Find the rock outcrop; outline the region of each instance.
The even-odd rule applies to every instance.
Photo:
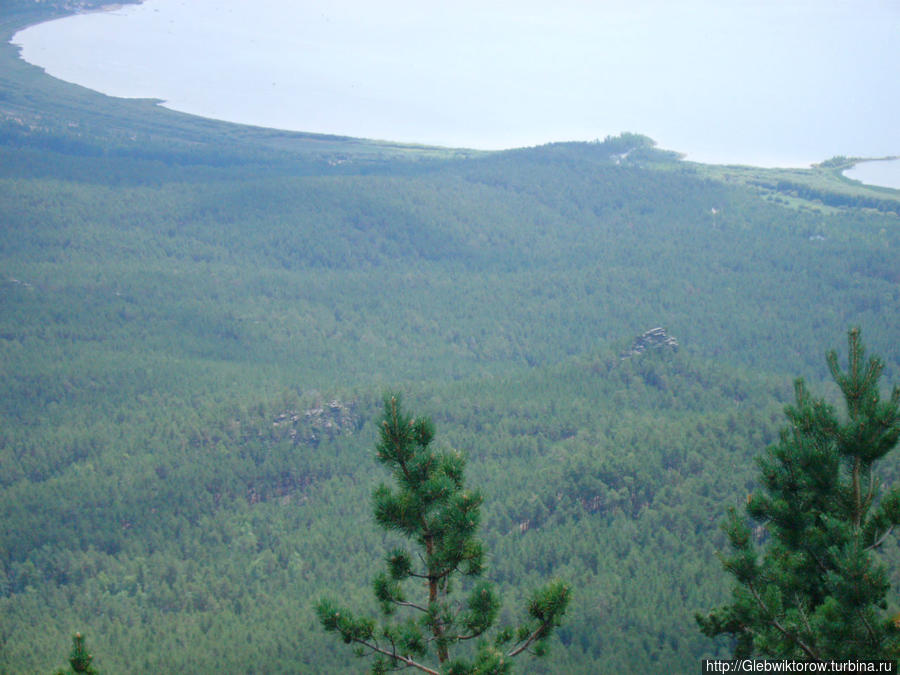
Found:
[[[626,358],[638,355],[650,349],[666,348],[674,350],[677,350],[679,346],[677,339],[669,335],[663,327],[657,327],[649,330],[634,339],[629,350],[622,354],[622,358]]]
[[[272,427],[286,429],[288,434],[295,444],[303,444],[316,447],[323,438],[332,439],[337,436],[358,431],[362,424],[362,420],[356,413],[354,404],[342,402],[336,399],[327,404],[320,404],[302,411],[292,410],[285,411],[275,416]]]

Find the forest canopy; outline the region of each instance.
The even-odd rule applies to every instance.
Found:
[[[98,672],[354,673],[360,662],[321,629],[314,602],[325,595],[364,609],[371,600],[372,562],[398,543],[373,525],[370,496],[384,475],[374,455],[383,390],[401,390],[435,421],[434,450],[456,449],[467,456],[466,477],[483,495],[479,536],[486,551],[483,576],[504,600],[496,624],[515,625],[531,591],[558,577],[577,590],[549,644],[553,658],[528,663],[533,673],[693,671],[701,658],[732,654],[728,635],[710,640],[697,629],[694,614],[726,603],[731,581],[715,555],[728,546],[718,520],[761,486],[753,459],[778,440],[792,379],[801,376],[833,406],[841,400],[821,357],[852,324],[861,327],[869,349],[882,357],[884,382],[900,381],[900,303],[898,194],[853,185],[827,166],[800,172],[698,165],[678,159],[637,134],[488,154],[259,130],[184,116],[145,102],[112,99],[55,80],[18,59],[8,39],[17,28],[63,10],[53,4],[16,1],[0,10],[0,276],[0,672],[50,672],[64,663],[76,631],[84,635]],[[898,548],[890,537],[877,552],[891,587],[899,587]],[[636,351],[636,340],[658,327],[670,340]],[[796,186],[862,198],[830,201]],[[892,486],[898,467],[888,458],[881,479]]]

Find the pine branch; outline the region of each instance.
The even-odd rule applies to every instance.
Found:
[[[867,547],[862,550],[867,552],[878,548],[882,545],[887,538],[892,532],[895,526],[891,525],[874,543]]]
[[[874,630],[865,616],[862,610],[858,610],[858,614],[872,642],[877,642],[877,637]]]
[[[441,673],[415,661],[409,657],[398,654],[396,650],[390,651],[361,639],[353,639],[353,641],[375,652],[401,662],[408,667],[415,668],[431,675],[439,675]]]
[[[814,661],[820,661],[822,660],[818,655],[815,650],[807,645],[793,632],[785,628],[768,608],[758,592],[752,583],[748,582],[747,586],[760,608],[768,617],[767,621],[781,633],[795,644]]]
[[[460,635],[456,637],[456,641],[465,641],[477,638],[481,636],[481,632],[476,634],[464,635]]]
[[[800,616],[805,626],[808,633],[813,634],[813,630],[811,625],[809,621],[808,614],[804,607],[803,607],[801,599],[799,597],[795,598],[796,603],[797,601],[798,611]]]
[[[507,656],[511,658],[516,656],[525,651],[535,640],[539,638],[542,631],[545,630],[545,624],[541,624],[538,628],[533,631],[519,646],[508,652]]]
[[[876,491],[879,486],[879,482],[872,474],[872,464],[870,463],[867,467],[867,474],[866,479],[868,484],[868,488],[863,507],[864,514],[868,512],[874,500]]]
[[[407,601],[393,600],[392,598],[391,602],[397,606],[413,608],[427,614],[429,611],[428,609],[422,606],[412,602]]]

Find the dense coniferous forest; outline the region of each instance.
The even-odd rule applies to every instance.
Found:
[[[373,607],[370,585],[394,539],[372,521],[371,491],[388,477],[374,456],[384,391],[401,391],[410,408],[435,420],[439,449],[455,448],[467,456],[466,483],[481,493],[485,572],[504,599],[500,623],[513,623],[530,590],[558,577],[571,585],[570,607],[545,659],[527,665],[532,673],[694,671],[700,659],[731,654],[733,643],[703,636],[693,617],[727,601],[731,584],[716,555],[727,548],[723,516],[759,487],[755,458],[776,441],[797,375],[837,404],[824,353],[844,346],[847,328],[859,325],[870,352],[883,357],[885,387],[900,382],[900,193],[850,182],[827,162],[804,171],[708,166],[687,162],[638,135],[488,153],[279,132],[192,118],[143,101],[116,100],[53,79],[20,60],[9,39],[20,27],[68,11],[61,5],[14,0],[0,8],[0,625],[0,673],[51,672],[65,663],[75,632],[86,635],[96,669],[108,673],[352,673],[361,665],[319,626],[314,605],[325,594],[362,610]],[[900,587],[900,549],[888,538],[880,553],[893,589]],[[881,463],[887,484],[899,475],[896,456]]]

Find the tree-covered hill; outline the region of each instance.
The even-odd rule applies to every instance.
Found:
[[[495,153],[458,152],[273,132],[194,119],[139,102],[116,101],[54,80],[19,62],[6,44],[0,74],[0,354],[0,672],[49,672],[63,662],[75,630],[86,634],[98,667],[105,672],[357,673],[357,666],[317,626],[313,604],[326,590],[364,608],[385,546],[370,517],[370,489],[382,480],[373,450],[382,392],[395,388],[438,425],[437,442],[468,453],[468,481],[483,492],[488,572],[515,608],[524,591],[559,576],[574,585],[571,607],[549,659],[529,672],[690,671],[702,657],[727,651],[699,634],[692,615],[724,601],[729,585],[714,554],[726,545],[718,520],[754,488],[754,457],[774,440],[793,377],[825,378],[824,351],[840,343],[848,325],[862,325],[869,349],[885,358],[887,383],[900,380],[900,279],[896,263],[900,226],[896,210],[778,192],[779,172],[693,165],[635,135]],[[19,1],[0,10],[7,33],[48,11]],[[633,338],[659,325],[680,345],[632,353]],[[836,190],[819,167],[788,181]],[[876,191],[885,204],[899,201],[896,191]],[[24,124],[29,114],[49,123]]]

